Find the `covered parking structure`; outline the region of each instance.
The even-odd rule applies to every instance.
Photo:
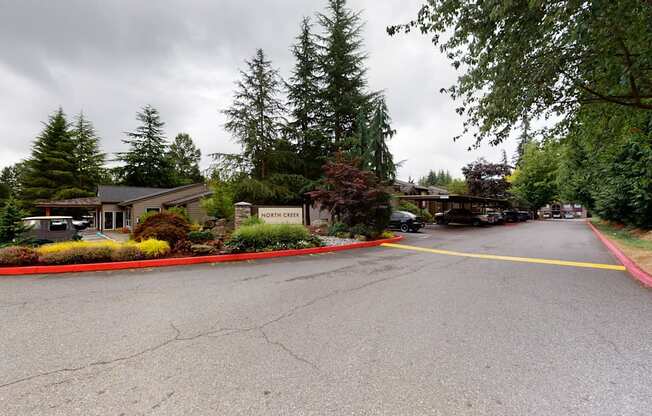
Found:
[[[487,198],[465,195],[452,195],[397,195],[396,197],[398,202],[405,201],[411,202],[422,209],[426,209],[433,215],[439,212],[443,212],[453,208],[464,208],[473,211],[479,211],[483,212],[487,209],[491,208],[504,209],[511,207],[510,201],[503,199]]]

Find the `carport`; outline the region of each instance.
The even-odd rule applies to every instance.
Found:
[[[439,212],[443,212],[449,209],[456,208],[465,208],[473,211],[478,210],[483,212],[489,208],[498,208],[502,209],[509,208],[510,204],[508,200],[502,199],[487,198],[465,195],[453,195],[400,195],[395,197],[400,201],[408,201],[413,203],[422,209],[426,209],[433,215]]]
[[[90,228],[95,228],[98,224],[97,219],[100,218],[100,212],[101,204],[98,197],[86,197],[82,198],[78,198],[54,201],[47,201],[36,203],[35,206],[39,208],[43,208],[46,216],[51,216],[54,209],[60,212],[68,212],[71,210],[87,211],[91,221],[91,225]]]

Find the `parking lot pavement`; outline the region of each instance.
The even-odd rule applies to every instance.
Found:
[[[652,376],[652,292],[636,284],[624,272],[449,256],[388,248],[377,248],[321,255],[242,263],[138,271],[0,279],[0,358],[0,415],[260,414],[543,415],[650,415]],[[583,223],[532,222],[515,226],[476,228],[438,228],[407,237],[405,244],[450,250],[616,264]]]

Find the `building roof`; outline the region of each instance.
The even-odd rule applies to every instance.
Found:
[[[183,204],[189,202],[197,200],[202,198],[207,197],[213,194],[213,191],[208,190],[210,191],[207,191],[192,195],[182,198],[179,199],[166,202],[165,205],[171,206],[175,206]]]
[[[101,205],[100,198],[96,197],[84,197],[80,198],[77,198],[61,200],[49,201],[45,201],[34,204],[38,207],[58,207],[65,208],[88,207],[96,207]]]
[[[121,203],[121,202],[140,198],[145,196],[166,191],[170,188],[133,187],[129,186],[101,185],[98,188],[98,198],[101,203]]]
[[[186,185],[174,188],[164,189],[159,189],[155,192],[136,197],[129,199],[124,200],[119,203],[119,205],[130,205],[135,202],[140,200],[147,199],[173,193],[182,190],[194,187],[197,187],[204,184],[198,183]]]

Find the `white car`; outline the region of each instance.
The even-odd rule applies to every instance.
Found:
[[[571,212],[565,212],[564,215],[564,219],[574,219],[575,217],[575,215]]]

